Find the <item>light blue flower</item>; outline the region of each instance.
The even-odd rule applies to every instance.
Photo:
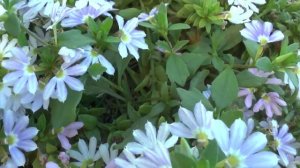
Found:
[[[274,147],[278,152],[282,162],[284,166],[287,166],[289,164],[289,160],[288,155],[292,155],[293,156],[297,155],[297,151],[295,147],[294,146],[296,142],[296,140],[292,134],[288,132],[289,128],[287,124],[282,125],[280,129],[276,120],[273,120],[272,123],[273,123],[272,134],[274,138]]]
[[[101,64],[105,69],[106,67],[106,73],[110,75],[113,75],[115,73],[115,69],[109,61],[102,55],[96,52],[91,46],[89,46],[82,48],[84,49],[83,56],[83,60],[80,64],[84,66],[88,69],[92,64]],[[101,76],[100,75],[98,76],[92,76],[93,79],[96,80],[100,79]]]
[[[138,18],[133,18],[126,22],[126,24],[124,24],[124,20],[121,16],[117,15],[116,18],[119,28],[119,34],[121,42],[119,43],[118,50],[122,58],[124,58],[128,56],[128,54],[127,49],[131,55],[132,54],[135,58],[137,61],[139,58],[138,48],[144,49],[148,49],[148,45],[146,44],[144,39],[146,36],[145,32],[143,31],[135,30],[139,23]]]
[[[60,21],[69,15],[69,14],[73,9],[70,8],[66,6],[66,2],[65,2],[61,4],[59,3],[61,2],[55,2],[53,6],[50,14],[50,18],[52,23],[51,25],[47,27],[47,31],[49,29],[53,29],[53,27],[57,25]]]
[[[80,9],[76,9],[71,12],[68,16],[69,17],[64,18],[61,22],[61,26],[64,27],[73,27],[86,23],[86,22],[89,17],[93,19],[97,18],[98,17],[102,14],[108,11],[109,9],[109,7],[108,6],[104,6],[98,9],[95,9],[95,8],[91,6],[88,6]]]
[[[73,164],[79,167],[88,167],[93,166],[95,161],[99,160],[101,158],[100,151],[101,150],[96,151],[97,147],[97,140],[95,137],[91,137],[89,141],[89,142],[88,146],[85,141],[81,139],[79,140],[78,145],[79,152],[74,150],[69,150],[68,153],[72,159],[73,158],[78,161],[77,162],[73,162]]]
[[[281,31],[277,30],[273,32],[273,27],[272,23],[268,22],[263,22],[258,20],[254,20],[249,23],[245,23],[245,28],[240,31],[241,35],[247,39],[260,43],[261,45],[265,45],[268,43],[279,41],[280,41],[284,38],[284,34]]]
[[[181,122],[177,122],[170,124],[170,129],[171,133],[175,135],[180,137],[197,139],[198,142],[204,146],[208,145],[208,140],[212,140],[213,139],[212,126],[215,120],[213,118],[213,112],[211,111],[207,111],[203,104],[199,102],[195,105],[194,109],[194,113],[185,108],[181,107],[180,108],[178,112],[179,118]]]
[[[11,71],[3,77],[3,83],[5,83],[11,86],[13,86],[13,89],[14,93],[19,94],[23,89],[27,89],[30,93],[35,94],[36,90],[37,92],[38,83],[34,67],[31,62],[31,56],[27,53],[21,48],[16,47],[11,50],[13,56],[9,59],[2,61],[2,66],[7,69]]]
[[[86,72],[86,68],[84,66],[80,65],[76,65],[70,66],[72,62],[70,62],[70,63],[62,65],[60,70],[58,71],[54,77],[50,79],[50,80],[47,84],[44,90],[43,98],[46,100],[50,98],[50,97],[55,98],[56,98],[60,101],[63,102],[66,100],[67,96],[67,89],[66,84],[68,85],[70,89],[77,91],[81,91],[85,88],[84,87],[80,80],[77,79],[72,76],[78,76],[82,75]]]
[[[2,60],[4,58],[8,58],[12,57],[12,55],[11,50],[15,47],[17,43],[17,39],[13,39],[9,41],[8,36],[9,35],[6,34],[2,35],[2,38],[0,44],[0,60]]]
[[[117,143],[113,143],[109,149],[109,144],[107,143],[103,144],[101,144],[99,148],[100,155],[102,159],[106,165],[106,168],[114,168],[115,166],[115,161],[114,161],[115,159],[118,155],[118,150],[114,148],[116,144]]]
[[[266,0],[228,0],[229,5],[234,5],[232,4],[236,5],[241,6],[246,9],[248,10],[252,10],[254,12],[258,13],[259,11],[259,10],[256,6],[255,4],[262,5],[266,3]]]
[[[144,13],[142,13],[138,15],[139,22],[149,21],[150,20],[155,17],[155,16],[158,12],[158,10],[155,6],[149,13],[150,14]]]
[[[16,165],[20,166],[24,166],[26,160],[24,155],[22,151],[21,150],[27,152],[33,151],[38,148],[37,147],[36,143],[31,139],[36,136],[38,132],[37,128],[33,127],[31,127],[27,128],[27,127],[29,123],[29,117],[25,116],[20,117],[16,122],[15,120],[12,111],[9,110],[4,113],[4,118],[3,122],[4,126],[5,140],[4,139],[5,144],[7,144],[9,148],[9,152],[13,161],[14,161]]]
[[[150,150],[154,149],[157,145],[159,143],[163,144],[165,148],[170,148],[174,146],[178,140],[178,137],[173,135],[171,137],[170,134],[169,125],[166,123],[162,123],[159,128],[157,132],[156,129],[152,124],[151,122],[147,122],[145,125],[146,135],[143,131],[139,130],[134,130],[133,133],[134,139],[138,142],[131,142],[127,144],[126,148],[133,153],[138,154],[142,154],[145,150],[146,149],[150,149]]]
[[[241,167],[245,168],[249,167],[262,168],[272,168],[278,165],[278,160],[277,155],[271,152],[267,151],[263,151],[267,144],[267,140],[266,135],[260,132],[256,132],[249,134],[247,126],[245,122],[240,119],[236,119],[229,129],[221,120],[216,120],[213,127],[213,132],[218,145],[225,155],[227,157],[222,161],[217,164],[217,167]]]
[[[103,13],[103,15],[107,16],[112,17],[111,14],[107,13],[110,11],[115,10],[113,7],[115,4],[116,3],[112,1],[102,0],[77,0],[75,3],[75,7],[79,9],[89,6],[90,6],[96,9],[97,10],[105,6],[106,10],[107,8],[106,12]]]

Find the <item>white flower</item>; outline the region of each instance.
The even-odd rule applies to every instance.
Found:
[[[114,159],[118,156],[118,150],[115,150],[113,149],[116,144],[117,143],[113,143],[110,148],[109,150],[109,144],[107,143],[103,144],[101,144],[99,148],[100,155],[102,159],[105,163],[108,168],[110,164],[111,165],[115,164],[114,163]]]
[[[61,5],[60,2],[56,2],[53,6],[50,16],[50,18],[52,23],[53,24],[49,26],[48,25],[47,30],[49,29],[53,29],[54,25],[55,26],[63,19],[73,10],[65,5],[66,2]]]
[[[196,104],[194,108],[194,112],[189,111],[189,110],[182,107],[180,107],[178,114],[181,122],[177,122],[170,124],[170,129],[171,133],[180,137],[197,139],[197,141],[205,146],[208,144],[208,140],[212,140],[214,138],[212,132],[212,126],[215,120],[213,118],[213,112],[209,111],[207,111],[203,104],[200,102]]]
[[[97,140],[95,137],[91,137],[89,141],[89,145],[87,145],[85,141],[81,139],[79,140],[78,145],[79,152],[74,150],[69,150],[68,153],[72,159],[73,158],[78,161],[73,163],[78,167],[82,167],[81,166],[85,167],[89,167],[94,165],[94,162],[100,159],[101,158],[100,154],[100,150],[96,151],[97,145]],[[84,166],[82,165],[86,165]]]
[[[111,14],[108,13],[108,11],[110,11],[114,10],[113,6],[115,5],[115,2],[111,1],[101,0],[77,0],[75,3],[75,7],[79,9],[89,6],[94,7],[92,8],[98,9],[102,8],[104,5],[107,9],[108,10],[104,13],[102,13],[106,16],[112,17]]]
[[[70,49],[66,47],[62,47],[59,51],[58,54],[61,55],[65,63],[75,62],[82,58],[83,56],[83,50],[81,49]]]
[[[254,12],[258,13],[259,11],[259,10],[256,6],[255,4],[262,5],[266,3],[266,1],[264,0],[228,0],[229,5],[233,5],[232,4],[241,6],[247,9],[247,10],[249,9],[253,11]]]
[[[289,85],[290,88],[292,93],[294,93],[296,89],[295,85],[294,84],[290,78],[288,74],[288,73],[285,72],[284,75],[284,83]],[[295,68],[294,66],[293,69],[297,77],[298,82],[300,85],[300,61]],[[299,101],[300,99],[300,89],[298,89],[297,98]]]
[[[0,43],[0,60],[2,60],[4,58],[8,58],[12,57],[12,55],[11,50],[15,47],[17,43],[17,39],[13,39],[10,41],[8,40],[8,36],[9,35],[5,34],[3,36],[2,34],[2,39]]]
[[[4,14],[4,12],[5,14],[7,10],[1,5],[0,6],[0,16]]]
[[[84,48],[83,57],[84,57],[82,62],[80,64],[84,66],[88,69],[90,65],[95,64],[101,64],[105,69],[106,67],[106,73],[110,75],[113,75],[115,72],[115,70],[111,63],[102,55],[96,52],[91,46],[88,46]],[[100,75],[96,76],[92,76],[94,80],[96,80],[100,79]]]
[[[34,71],[35,71],[34,67],[31,63],[31,58],[23,49],[16,47],[11,50],[11,52],[13,56],[9,59],[2,62],[2,66],[7,69],[12,71],[14,71],[7,74],[3,77],[3,82],[11,86],[13,86],[13,89],[14,93],[19,94],[23,89],[27,89],[30,93],[34,94],[37,90],[38,84],[37,78]]]
[[[133,55],[136,59],[137,61],[139,58],[138,48],[144,49],[148,49],[148,45],[145,42],[144,37],[146,36],[145,32],[137,30],[134,29],[138,26],[138,19],[136,18],[132,18],[131,20],[127,21],[125,25],[124,24],[124,19],[120,16],[117,15],[116,18],[118,23],[120,34],[120,39],[121,41],[118,47],[119,52],[122,58],[124,58],[128,56],[127,48],[129,51],[129,53]]]
[[[216,167],[243,167],[268,168],[272,168],[278,165],[278,160],[277,155],[271,152],[265,151],[261,151],[266,147],[267,143],[267,139],[265,135],[260,132],[255,132],[249,135],[247,126],[245,122],[240,119],[236,119],[229,129],[221,120],[217,120],[214,122],[213,131],[216,140],[221,150],[222,150],[226,157],[223,161],[219,162]]]
[[[157,13],[158,13],[158,9],[156,7],[152,9],[149,13],[150,14],[144,13],[139,14],[138,18],[139,20],[139,22],[149,21],[150,19],[154,18]]]
[[[62,102],[66,101],[67,96],[67,92],[66,83],[70,88],[71,89],[77,91],[81,91],[85,88],[84,87],[80,80],[77,79],[72,76],[78,76],[82,75],[86,72],[86,68],[81,65],[75,65],[70,67],[70,64],[63,64],[60,69],[53,78],[50,79],[44,90],[43,98],[46,100],[50,98],[50,97],[55,98],[57,97],[58,100]]]
[[[236,24],[240,24],[242,23],[249,22],[250,20],[251,15],[252,17],[253,11],[249,10],[244,10],[242,7],[238,6],[231,6],[230,10],[227,15],[226,19],[227,19],[232,23]]]
[[[178,140],[178,137],[173,135],[169,138],[170,133],[168,124],[166,123],[162,123],[159,128],[157,132],[156,133],[156,128],[153,126],[151,122],[147,122],[145,125],[146,134],[140,130],[135,130],[133,131],[133,135],[135,139],[137,142],[131,142],[127,144],[126,149],[136,154],[140,154],[144,152],[146,148],[151,150],[154,149],[157,145],[159,143],[163,144],[166,148],[170,148],[174,146]]]

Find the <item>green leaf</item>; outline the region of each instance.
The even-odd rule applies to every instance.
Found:
[[[254,87],[258,87],[262,85],[266,82],[267,79],[266,78],[262,78],[254,75],[247,70],[245,70],[241,72],[237,75],[238,84],[240,87],[244,87],[249,88]]]
[[[19,20],[15,13],[9,13],[8,16],[7,20],[4,23],[4,27],[7,32],[15,37],[18,37],[20,32],[21,32],[21,29]]]
[[[212,140],[214,141],[209,141],[209,144],[208,145],[204,150],[202,154],[202,159],[206,159],[209,160],[210,166],[213,168],[217,163],[225,158],[225,156],[219,147],[216,141],[217,140]]]
[[[285,70],[288,75],[289,80],[291,80],[293,84],[295,87],[295,88],[299,88],[299,83],[297,75],[291,70],[289,69],[287,69]]]
[[[96,127],[97,125],[98,120],[97,119],[95,116],[87,114],[81,114],[78,116],[78,120],[83,122],[84,124],[84,128],[91,130],[92,129]]]
[[[214,39],[218,41],[217,50],[219,51],[223,51],[228,50],[232,48],[242,41],[242,38],[240,34],[240,30],[242,29],[242,26],[238,25],[233,25],[229,27],[223,32],[221,32],[221,35],[217,34]]]
[[[201,65],[205,65],[206,63],[210,61],[211,58],[210,55],[202,53],[184,53],[181,55],[181,59],[186,63],[187,66],[188,64],[188,68],[191,74],[195,73],[200,67]]]
[[[249,40],[245,40],[244,42],[243,40],[245,47],[246,45],[246,49],[251,58],[255,58],[257,50],[258,50],[259,46],[260,45],[255,42]]]
[[[193,110],[196,103],[198,103],[201,99],[201,101],[203,104],[207,109],[208,110],[213,110],[213,108],[210,103],[200,91],[195,88],[190,89],[192,90],[187,90],[180,88],[176,88],[177,92],[180,97],[181,101],[181,105],[186,108],[190,110]]]
[[[173,24],[169,26],[168,30],[177,30],[190,29],[190,26],[188,24],[182,23],[175,23],[177,24]]]
[[[170,158],[171,156],[172,167],[175,168],[181,168],[185,167],[190,168],[196,168],[197,166],[195,160],[183,154],[174,152],[172,154],[171,152]]]
[[[138,16],[141,11],[140,9],[134,8],[125,8],[127,9],[123,9],[119,11],[119,15],[126,19],[130,19],[134,17]]]
[[[196,88],[200,90],[203,90],[205,88],[205,84],[204,82],[206,78],[209,73],[209,71],[205,69],[205,70],[198,72],[196,74],[192,79],[190,83],[190,88]]]
[[[88,73],[93,77],[98,78],[106,71],[106,68],[101,65],[102,64],[97,63],[96,64],[92,64],[88,69]]]
[[[189,75],[189,71],[186,63],[180,57],[176,55],[173,55],[168,58],[166,68],[166,72],[170,80],[170,81],[175,82],[180,85],[182,86],[185,84],[186,80],[187,79]]]
[[[231,125],[236,119],[243,118],[243,113],[242,111],[231,109],[233,110],[223,112],[220,118],[229,128]]]
[[[42,113],[38,119],[37,124],[37,128],[38,128],[40,132],[44,132],[44,131],[46,127],[47,122],[46,119],[45,115]]]
[[[161,3],[159,7],[159,9],[157,15],[155,15],[155,17],[157,21],[157,26],[158,30],[157,31],[161,33],[164,36],[166,36],[168,32],[168,25],[167,10],[167,6],[166,8],[165,4]]]
[[[272,64],[269,58],[267,57],[262,57],[258,59],[256,63],[256,66],[257,68],[266,72],[271,72],[273,68]]]
[[[212,91],[212,97],[216,104],[219,108],[223,108],[229,105],[237,98],[238,90],[238,82],[234,73],[232,69],[228,67],[220,74],[217,77],[212,83],[211,89]]]
[[[95,40],[85,35],[81,34],[80,30],[73,29],[73,30],[66,31],[62,33],[58,34],[58,45],[61,47],[65,46],[65,47],[69,48],[74,49],[85,46],[91,44],[95,43]]]
[[[51,108],[51,120],[52,128],[60,128],[69,124],[72,122],[74,122],[76,118],[76,108],[80,101],[82,96],[82,91],[79,92],[68,89],[68,96],[65,102],[64,103],[60,102],[57,100],[52,100],[50,108]]]
[[[173,52],[176,52],[183,48],[185,45],[189,43],[189,40],[183,40],[176,42],[175,46],[173,48]]]

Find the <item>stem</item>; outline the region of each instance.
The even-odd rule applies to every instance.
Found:
[[[106,78],[104,77],[100,78],[102,79],[116,89],[123,93],[124,92],[123,89],[118,86]]]
[[[55,46],[57,46],[57,42],[58,44],[57,39],[57,29],[55,24],[53,27],[54,38],[55,42]]]

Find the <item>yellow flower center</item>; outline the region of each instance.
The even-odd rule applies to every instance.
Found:
[[[63,78],[65,74],[63,70],[59,70],[56,75],[57,78]]]
[[[120,37],[122,42],[129,42],[130,41],[130,37],[125,31],[121,31],[120,35],[121,33],[121,37]]]
[[[240,163],[240,161],[238,157],[234,155],[229,155],[229,157],[227,157],[227,158],[223,160],[218,163],[217,162],[216,168],[238,168]]]
[[[266,38],[262,37],[260,40],[260,41],[261,46],[263,46],[267,44],[268,40]]]
[[[12,135],[8,135],[5,139],[5,143],[9,145],[12,145],[16,143],[17,141],[17,137],[15,135],[11,134]]]
[[[33,73],[35,70],[34,66],[30,65],[31,66],[27,66],[26,71],[30,73]]]
[[[264,93],[262,96],[262,97],[266,102],[270,102],[271,101],[270,97],[266,94]]]
[[[206,134],[207,133],[201,132],[197,134],[197,142],[201,144],[201,146],[206,147],[208,144],[209,143],[208,138]]]

